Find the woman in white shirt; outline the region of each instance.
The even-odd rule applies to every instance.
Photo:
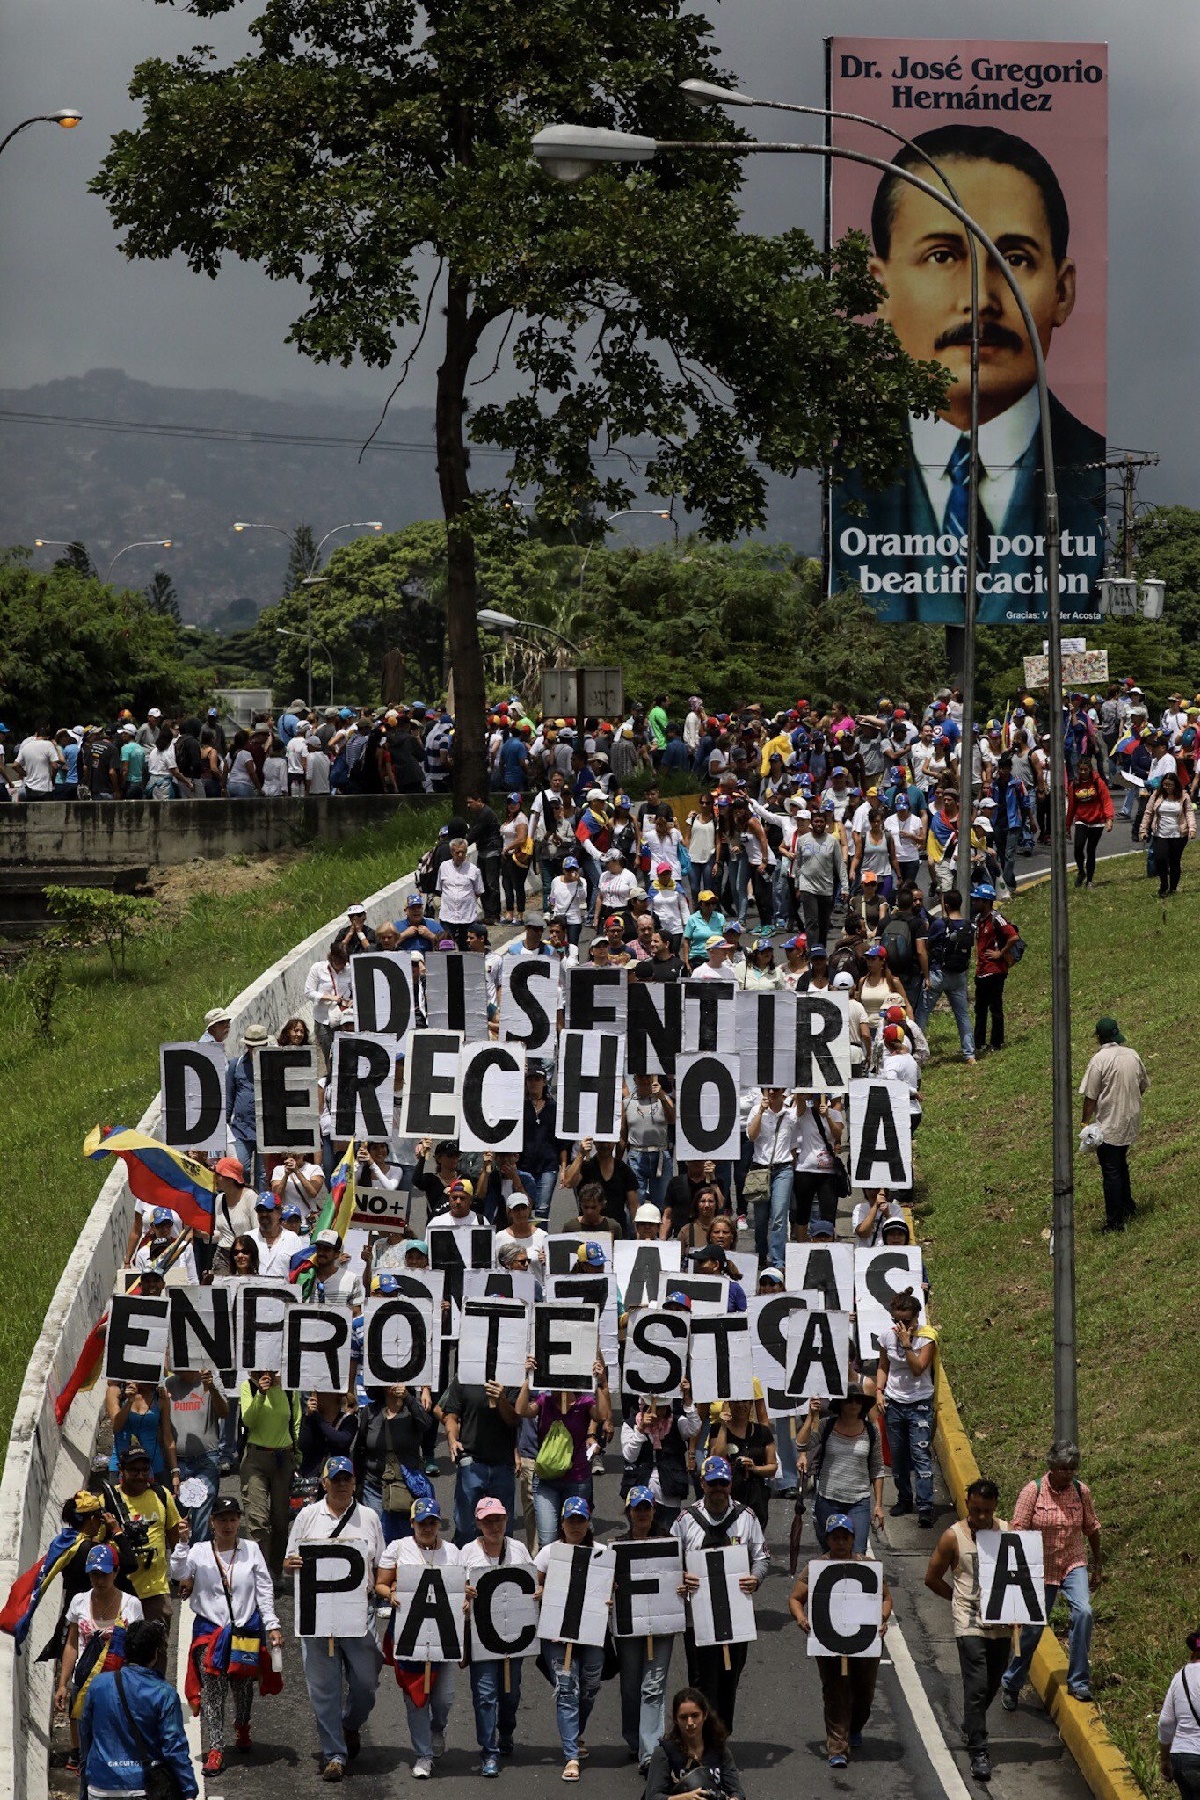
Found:
[[[551,881],[549,893],[549,911],[552,916],[566,921],[568,941],[573,945],[578,945],[581,935],[587,897],[586,885],[582,877],[578,858],[569,855],[563,862],[561,872]]]
[[[189,1600],[194,1616],[192,1657],[196,1659],[201,1685],[202,1748],[206,1739],[205,1775],[219,1774],[224,1767],[226,1701],[232,1683],[234,1697],[235,1737],[239,1750],[251,1749],[250,1719],[258,1672],[257,1664],[240,1676],[210,1673],[204,1662],[209,1639],[232,1622],[236,1635],[266,1635],[273,1651],[282,1651],[283,1637],[275,1606],[272,1579],[259,1546],[251,1540],[240,1538],[241,1506],[235,1495],[219,1495],[212,1509],[212,1538],[201,1544],[178,1544],[170,1558],[171,1578],[180,1583],[180,1596]]]
[[[1174,1780],[1185,1800],[1200,1792],[1200,1667],[1200,1630],[1189,1633],[1185,1641],[1190,1661],[1172,1677],[1158,1721],[1160,1771],[1164,1780]]]
[[[420,1673],[422,1665],[397,1663],[396,1668],[405,1701],[410,1737],[416,1759],[411,1773],[421,1780],[432,1776],[433,1760],[444,1755],[446,1730],[455,1690],[455,1665],[449,1661],[429,1665],[428,1701],[416,1706],[400,1673]],[[389,1542],[380,1561],[375,1591],[385,1601],[395,1606],[397,1566],[401,1564],[422,1567],[460,1567],[461,1557],[458,1547],[440,1540],[441,1512],[436,1498],[415,1500],[411,1510],[412,1536]]]
[[[620,848],[613,847],[607,852],[604,869],[599,879],[593,917],[594,928],[599,930],[602,917],[623,913],[632,894],[639,884],[637,876],[625,866]]]
[[[265,797],[285,797],[289,790],[289,772],[287,760],[283,754],[277,740],[271,739],[268,744],[262,772],[262,792]]]
[[[569,1663],[566,1644],[557,1640],[542,1638],[545,1657],[554,1672],[556,1696],[556,1718],[564,1762],[562,1780],[572,1782],[580,1779],[580,1756],[583,1749],[583,1736],[601,1685],[604,1655],[602,1646],[574,1644]],[[540,1599],[551,1559],[560,1543],[572,1546],[594,1543],[589,1502],[581,1496],[569,1496],[562,1504],[558,1540],[544,1546],[533,1559],[539,1575],[538,1595]]]
[[[502,850],[501,857],[501,875],[504,891],[504,908],[501,922],[523,924],[528,870],[532,854],[529,819],[523,808],[522,797],[518,791],[507,795],[505,816],[500,825]]]

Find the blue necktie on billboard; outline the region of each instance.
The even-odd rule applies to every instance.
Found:
[[[945,468],[950,478],[951,487],[944,514],[942,532],[960,540],[960,548],[951,560],[960,566],[966,565],[966,545],[971,498],[970,467],[970,439],[964,433],[959,438]],[[985,552],[991,527],[980,506],[977,512],[977,563],[984,563],[987,559]],[[987,474],[981,462],[978,468],[980,480]]]

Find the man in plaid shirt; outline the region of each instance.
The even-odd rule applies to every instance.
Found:
[[[1088,1486],[1076,1478],[1081,1456],[1075,1443],[1057,1439],[1050,1447],[1045,1476],[1024,1486],[1013,1508],[1010,1530],[1039,1530],[1043,1536],[1046,1618],[1061,1592],[1069,1610],[1067,1693],[1077,1700],[1090,1701],[1089,1658],[1093,1621],[1088,1578],[1088,1544],[1092,1560],[1091,1588],[1099,1587],[1102,1575],[1101,1530]],[[1021,1629],[1018,1654],[1011,1661],[1001,1682],[1001,1702],[1006,1711],[1014,1711],[1043,1627],[1030,1625]]]

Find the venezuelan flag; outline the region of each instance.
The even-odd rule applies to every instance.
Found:
[[[74,1369],[54,1403],[56,1422],[61,1426],[75,1398],[80,1391],[94,1386],[102,1372],[109,1315],[107,1309],[88,1335]]]
[[[77,1721],[81,1718],[88,1688],[97,1674],[111,1672],[125,1665],[125,1620],[119,1615],[110,1635],[104,1636],[98,1633],[91,1638],[86,1648],[79,1656],[71,1684],[70,1717]]]
[[[290,1260],[288,1278],[290,1284],[301,1284],[303,1297],[307,1299],[311,1290],[316,1254],[315,1247],[309,1244],[292,1256]]]
[[[84,1534],[72,1528],[64,1528],[55,1536],[43,1557],[33,1566],[18,1576],[0,1613],[0,1630],[13,1637],[19,1652],[28,1635],[36,1609],[53,1580],[58,1576],[81,1542]]]
[[[168,1208],[178,1214],[182,1224],[205,1236],[214,1229],[215,1193],[212,1174],[203,1164],[139,1131],[120,1127],[97,1127],[85,1141],[84,1156],[97,1160],[108,1155],[118,1156],[125,1164],[130,1189],[137,1199],[148,1205]]]
[[[355,1182],[356,1146],[352,1139],[343,1157],[333,1172],[330,1184],[330,1201],[322,1212],[313,1233],[323,1229],[334,1229],[344,1242],[355,1206]]]

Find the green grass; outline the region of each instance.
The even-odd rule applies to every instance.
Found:
[[[1108,1726],[1148,1793],[1166,1794],[1157,1774],[1155,1720],[1170,1676],[1185,1658],[1183,1635],[1197,1624],[1198,1514],[1194,1472],[1195,1414],[1185,1370],[1194,1351],[1200,1235],[1186,1211],[1198,1189],[1200,1138],[1192,1047],[1200,1004],[1200,972],[1190,951],[1200,914],[1195,849],[1185,861],[1185,886],[1164,909],[1139,857],[1103,865],[1097,889],[1070,896],[1073,1069],[1076,1089],[1094,1045],[1095,1018],[1111,1012],[1151,1074],[1140,1141],[1130,1160],[1140,1217],[1124,1236],[1101,1236],[1104,1217],[1098,1164],[1086,1153],[1075,1160],[1079,1423],[1083,1465],[1104,1530],[1106,1578],[1095,1601],[1093,1687]],[[1041,1474],[1052,1430],[1051,1161],[1048,888],[1043,886],[1008,907],[1030,950],[1006,983],[1007,1049],[970,1069],[957,1060],[957,1034],[944,1006],[930,1025],[932,1059],[925,1081],[926,1116],[918,1141],[920,1218],[947,1370],[981,1469],[1000,1483],[1005,1511],[1025,1479]]]
[[[197,868],[181,908],[129,944],[126,978],[114,982],[104,948],[66,953],[49,1039],[37,1025],[29,993],[32,969],[0,983],[0,1080],[6,1100],[0,1114],[0,1162],[7,1190],[3,1304],[0,1308],[0,1433],[6,1439],[26,1367],[55,1287],[107,1171],[81,1155],[85,1135],[99,1122],[135,1125],[158,1088],[158,1043],[198,1037],[207,1008],[230,1000],[276,959],[348,904],[410,871],[434,838],[444,812],[430,810],[398,817],[337,847],[317,847],[287,861],[281,871],[248,891],[219,895],[221,864]]]

